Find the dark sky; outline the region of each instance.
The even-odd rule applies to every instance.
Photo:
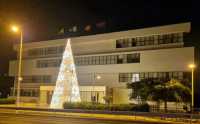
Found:
[[[18,36],[14,34],[9,31],[9,25],[15,23],[23,26],[24,38],[26,42],[31,41],[35,41],[49,39],[54,38],[61,27],[65,27],[67,28],[76,25],[79,27],[83,27],[89,24],[94,25],[99,22],[104,21],[106,22],[106,26],[103,32],[107,32],[123,30],[132,29],[151,26],[158,25],[169,24],[181,22],[193,21],[195,25],[193,29],[196,29],[198,21],[198,16],[200,11],[197,11],[198,7],[195,7],[195,4],[188,0],[185,3],[184,0],[172,0],[174,1],[166,0],[129,0],[133,2],[126,0],[63,0],[0,0],[0,73],[6,73],[8,68],[8,60],[12,59],[14,55],[12,48],[13,43],[16,43]],[[93,33],[103,33],[99,30],[95,29],[90,31]],[[80,33],[77,33],[77,35],[84,35],[84,31]],[[197,17],[195,21],[193,16]]]

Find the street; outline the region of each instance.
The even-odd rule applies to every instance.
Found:
[[[0,124],[154,124],[152,123],[146,123],[137,122],[120,121],[108,120],[90,119],[77,118],[65,117],[52,117],[32,115],[13,114],[4,114],[0,113]]]

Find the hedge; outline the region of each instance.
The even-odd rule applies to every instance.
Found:
[[[15,99],[11,98],[0,98],[0,104],[15,104]]]
[[[147,104],[135,105],[137,104],[114,104],[110,105],[102,104],[97,104],[85,102],[74,103],[66,102],[63,104],[63,108],[66,109],[80,109],[95,110],[103,110],[118,111],[136,111],[145,112],[149,112],[149,105]]]

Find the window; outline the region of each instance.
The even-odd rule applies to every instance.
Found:
[[[132,47],[132,40],[133,39],[129,38],[127,40],[127,47]]]
[[[140,80],[145,79],[144,72],[140,72],[142,73],[139,73]]]
[[[169,78],[172,78],[173,76],[173,72],[169,72],[168,74]]]
[[[124,38],[126,39],[122,39],[116,40],[116,48],[123,48],[136,46],[136,43],[135,38]]]
[[[21,89],[20,92],[20,96],[29,97],[38,97],[39,95],[39,90],[37,89]]]
[[[145,45],[145,41],[144,37],[142,37],[138,38],[138,39],[140,43],[139,42],[140,46],[144,46]]]
[[[150,39],[148,39],[149,45],[154,45],[154,36],[147,37]]]
[[[153,72],[149,72],[149,78],[154,78],[154,73]]]
[[[139,63],[140,61],[140,54],[138,53],[134,53],[130,54],[126,54],[112,55],[110,55],[97,56],[81,57],[76,57],[75,60],[76,65],[98,65],[113,64],[117,64],[132,63]],[[49,65],[45,65],[45,67],[49,67]]]
[[[139,53],[137,54],[127,54],[127,63],[133,63],[140,62],[140,57]]]
[[[98,65],[99,65],[99,56],[95,56],[95,64]]]
[[[42,48],[38,48],[30,49],[28,52],[28,56],[31,57],[47,56],[52,55],[62,55],[62,54],[64,51],[64,46],[58,46],[54,47],[50,47]]]
[[[89,62],[89,57],[83,58],[85,57],[82,57],[82,61],[85,65],[89,65],[90,61]]]
[[[153,78],[157,78],[158,77],[156,72],[153,72]]]
[[[119,55],[117,59],[117,64],[122,64],[123,62],[123,55]]]
[[[129,77],[128,73],[120,73],[119,76],[119,82],[128,82],[128,77]]]
[[[173,37],[172,39],[172,35],[163,35],[163,43],[165,44],[172,43]]]
[[[163,40],[163,35],[158,35],[158,44],[163,44],[164,43]]]
[[[128,54],[127,57],[127,63],[131,63],[134,62],[135,57],[136,59],[135,54]]]
[[[107,61],[106,63],[109,64],[111,64],[111,56],[108,56],[106,57]]]
[[[123,62],[121,63],[127,63],[127,54],[122,54],[123,58]]]
[[[167,79],[171,79],[173,78],[179,80],[186,79],[190,79],[191,81],[190,77],[192,77],[187,73],[189,72],[141,72],[139,73],[119,73],[119,82],[136,82],[143,79],[154,78]]]
[[[183,72],[178,72],[178,79],[183,79]]]
[[[136,39],[134,38],[132,38],[132,47],[136,46]]]
[[[116,43],[116,48],[123,48],[123,41],[121,40],[117,40]]]
[[[33,98],[34,97],[38,97],[39,95],[39,94],[38,90],[33,90],[31,91],[32,93]]]
[[[183,78],[186,79],[192,80],[191,79],[191,73],[189,72],[184,72],[183,74]]]
[[[113,64],[117,63],[117,56],[113,55],[111,57],[111,64]]]
[[[180,33],[177,33],[173,34],[169,34],[163,35],[163,38],[159,40],[160,42],[158,43],[162,44],[175,43],[182,42],[182,34]],[[160,36],[159,35],[159,37],[160,37]],[[161,40],[162,40],[162,41],[161,42]]]
[[[171,34],[157,35],[150,36],[140,37],[132,38],[128,38],[120,39],[116,40],[116,48],[126,48],[130,47],[143,46],[153,45],[166,44],[175,43],[182,42],[183,37],[182,33],[175,33]]]
[[[159,44],[158,41],[158,35],[155,35],[153,36],[154,40],[154,43],[152,44],[157,45]]]
[[[31,76],[23,76],[22,84],[23,83],[52,83],[51,78],[51,76],[47,75],[35,75]]]
[[[173,72],[173,78],[176,78],[177,80],[178,76],[178,72]]]
[[[181,33],[176,33],[178,34],[173,34],[173,41],[174,43],[181,42],[182,42],[182,37],[183,37]]]
[[[103,64],[107,64],[106,56],[103,56]]]
[[[61,63],[61,59],[46,59],[48,60],[44,59],[46,60],[38,60],[36,63],[36,67],[39,68],[53,67],[59,67]]]
[[[135,82],[140,81],[139,74],[132,74],[132,82]]]

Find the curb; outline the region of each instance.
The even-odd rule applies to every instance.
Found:
[[[57,117],[61,118],[68,117],[76,118],[87,119],[97,119],[108,120],[123,121],[140,122],[147,122],[157,124],[172,124],[170,123],[177,124],[184,124],[184,122],[176,122],[167,120],[163,120],[160,118],[153,118],[141,116],[135,116],[125,115],[121,115],[103,114],[85,113],[77,113],[69,112],[71,113],[65,112],[54,112],[40,111],[22,110],[12,110],[8,111],[5,108],[6,112],[2,112],[2,110],[0,113],[9,114],[27,115],[32,116],[36,116],[53,117]]]

